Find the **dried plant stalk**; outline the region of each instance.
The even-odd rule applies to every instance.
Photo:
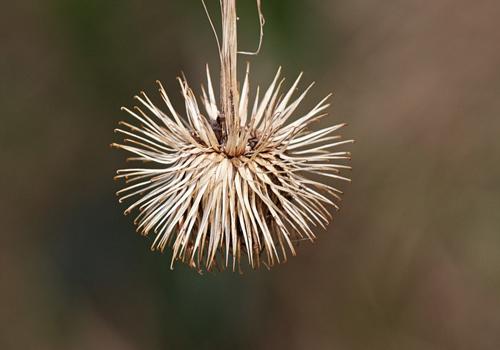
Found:
[[[225,119],[228,138],[233,137],[233,133],[238,129],[235,125],[239,126],[238,115],[234,107],[238,104],[239,96],[237,84],[237,21],[235,0],[226,0],[221,2],[222,12],[222,24],[223,38],[221,52],[221,110],[222,118]]]
[[[148,166],[118,170],[116,179],[124,179],[128,185],[118,192],[121,201],[136,198],[124,213],[139,212],[135,220],[138,231],[145,235],[155,232],[156,237],[151,249],[163,251],[169,245],[173,249],[171,267],[178,259],[199,270],[239,266],[242,256],[246,256],[251,267],[255,268],[263,264],[268,267],[286,260],[288,251],[295,255],[295,243],[305,239],[313,241],[316,237],[311,227],[318,226],[325,228],[332,218],[327,206],[338,207],[342,192],[333,186],[308,178],[312,174],[343,181],[351,181],[340,173],[351,168],[341,163],[350,159],[350,152],[335,149],[353,142],[335,134],[346,124],[340,124],[312,132],[307,130],[310,125],[326,115],[328,96],[307,113],[289,122],[313,84],[297,97],[293,97],[303,74],[282,94],[281,68],[261,98],[258,90],[250,107],[249,66],[242,88],[238,89],[237,70],[237,21],[235,0],[222,0],[222,44],[220,48],[221,70],[220,103],[217,104],[210,73],[207,66],[207,89],[202,88],[202,102],[206,115],[202,114],[197,101],[185,78],[178,79],[185,103],[185,118],[175,110],[163,86],[158,81],[160,94],[167,108],[166,113],[150,101],[145,93],[135,97],[140,104],[132,110],[124,108],[140,126],[124,122],[116,131],[126,136],[123,143],[113,145],[134,155],[130,160],[145,162]]]

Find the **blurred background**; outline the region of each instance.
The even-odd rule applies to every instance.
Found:
[[[500,349],[500,23],[500,2],[493,0],[376,1],[362,0],[262,1],[267,21],[263,51],[258,57],[240,57],[252,63],[253,84],[267,85],[279,64],[290,81],[304,69],[304,84],[318,82],[305,104],[311,106],[332,90],[335,94],[333,106],[323,125],[348,121],[344,134],[359,141],[353,146],[353,184],[345,187],[343,208],[327,232],[320,232],[316,244],[303,243],[298,256],[270,271],[247,272],[244,276],[229,272],[200,275],[180,265],[169,271],[170,256],[150,253],[151,238],[137,236],[129,217],[124,217],[114,194],[121,186],[112,180],[115,170],[123,165],[125,155],[108,147],[118,137],[112,133],[119,120],[126,118],[119,107],[133,104],[132,96],[143,89],[157,99],[155,79],[162,80],[178,106],[181,102],[175,79],[183,70],[195,89],[203,81],[204,65],[209,62],[215,74],[218,68],[216,46],[200,1],[134,0],[28,0],[3,2],[0,17],[1,186],[0,287],[0,349],[349,349],[437,349]],[[254,0],[239,0],[240,49],[252,50],[257,46],[258,24]],[[217,0],[207,0],[217,22]]]

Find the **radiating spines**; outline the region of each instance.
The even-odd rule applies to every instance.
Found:
[[[124,213],[139,212],[134,222],[142,235],[156,235],[151,249],[163,251],[168,245],[172,247],[172,266],[177,259],[199,269],[230,267],[235,269],[245,257],[251,267],[255,268],[263,264],[269,267],[286,260],[289,254],[295,254],[295,243],[302,240],[315,240],[315,227],[325,227],[332,218],[329,207],[338,208],[342,192],[328,183],[309,179],[312,174],[335,180],[350,181],[343,173],[351,168],[343,163],[350,159],[350,153],[341,149],[353,141],[343,140],[338,133],[345,123],[310,132],[309,127],[316,121],[325,116],[329,105],[327,97],[302,116],[295,113],[313,85],[297,93],[302,74],[295,79],[290,88],[282,92],[283,80],[279,69],[272,82],[261,96],[259,87],[252,101],[248,65],[246,75],[239,94],[239,101],[235,109],[238,118],[236,123],[226,123],[218,107],[209,71],[207,66],[207,86],[202,88],[202,109],[184,77],[178,79],[184,103],[184,113],[175,110],[163,86],[159,83],[159,91],[165,106],[158,108],[144,92],[137,96],[138,106],[125,110],[135,122],[121,122],[116,131],[125,137],[123,143],[114,145],[132,154],[131,160],[141,161],[144,165],[118,171],[116,178],[125,180],[126,186],[117,193],[121,201],[135,200]]]

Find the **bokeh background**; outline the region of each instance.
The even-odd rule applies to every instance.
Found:
[[[351,125],[343,132],[359,141],[353,146],[353,183],[346,187],[343,208],[327,232],[320,232],[318,243],[301,245],[298,257],[270,271],[200,275],[180,265],[170,272],[169,257],[149,252],[150,239],[139,237],[114,196],[120,185],[111,180],[125,155],[108,147],[117,137],[112,130],[124,116],[119,107],[133,103],[132,96],[142,89],[154,95],[156,78],[164,82],[177,104],[181,102],[175,79],[183,70],[195,88],[202,82],[205,62],[218,70],[216,47],[200,1],[134,0],[28,0],[2,2],[0,17],[0,154],[1,158],[0,315],[0,349],[349,349],[411,350],[500,349],[500,2],[493,0],[376,1],[356,0],[262,1],[267,22],[263,52],[257,57],[241,57],[252,62],[254,84],[266,85],[279,64],[290,80],[304,69],[306,81],[318,82],[306,104],[311,105],[331,91],[335,92],[334,103],[324,124],[346,121]],[[239,0],[241,49],[251,50],[257,45],[258,27],[254,0]],[[217,20],[217,0],[207,0]]]

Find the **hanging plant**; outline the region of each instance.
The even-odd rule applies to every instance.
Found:
[[[250,100],[249,66],[240,90],[237,75],[237,54],[255,54],[260,51],[265,20],[258,0],[261,33],[258,50],[254,53],[238,52],[236,0],[221,0],[222,35],[219,39],[212,21],[210,23],[216,35],[221,63],[219,97],[217,101],[210,73],[207,66],[207,87],[202,89],[201,107],[185,78],[178,78],[185,106],[181,114],[173,106],[163,86],[159,83],[159,91],[165,106],[155,106],[144,92],[135,97],[140,104],[132,109],[122,108],[136,121],[122,122],[116,131],[125,136],[122,143],[112,145],[134,155],[128,160],[145,163],[139,166],[118,170],[116,179],[125,180],[126,186],[117,193],[121,202],[133,200],[124,214],[136,212],[137,231],[144,235],[155,234],[152,250],[172,249],[171,267],[177,259],[200,271],[227,268],[237,269],[244,258],[253,269],[263,265],[269,267],[286,260],[289,253],[295,256],[297,242],[305,240],[315,241],[317,225],[325,228],[332,218],[329,207],[339,209],[342,191],[331,185],[312,179],[311,175],[343,181],[351,181],[340,173],[351,168],[343,163],[350,158],[350,153],[341,148],[354,140],[344,140],[336,133],[346,124],[339,124],[315,131],[308,130],[311,124],[326,116],[329,95],[303,115],[296,115],[297,108],[313,85],[309,85],[300,95],[294,98],[302,73],[286,92],[282,93],[283,81],[280,68],[270,86],[261,96],[258,88],[254,100]]]

